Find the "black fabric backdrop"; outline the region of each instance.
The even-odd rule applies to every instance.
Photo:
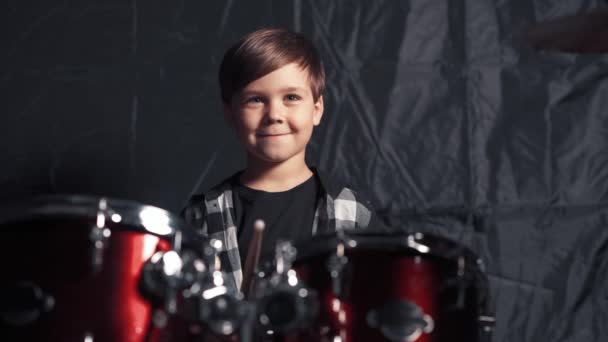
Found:
[[[177,212],[192,193],[205,189],[243,166],[243,154],[222,118],[216,74],[224,50],[246,32],[262,26],[285,26],[310,36],[324,57],[328,78],[325,116],[309,147],[310,162],[350,182],[354,188],[367,193],[383,218],[399,229],[427,232],[450,237],[473,249],[486,263],[496,318],[495,341],[608,341],[608,175],[608,55],[530,51],[521,45],[520,34],[534,23],[557,16],[585,12],[602,4],[591,0],[482,1],[478,0],[342,1],[301,0],[285,1],[139,1],[135,0],[63,1],[11,1],[3,3],[0,64],[1,110],[0,131],[0,187],[2,200],[37,193],[79,193],[133,199]]]

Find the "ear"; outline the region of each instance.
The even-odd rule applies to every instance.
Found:
[[[318,126],[320,124],[322,116],[323,116],[324,109],[324,105],[323,96],[321,95],[318,99],[316,103],[314,104],[313,117],[313,122],[314,126]]]

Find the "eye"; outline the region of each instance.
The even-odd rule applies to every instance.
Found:
[[[248,98],[244,101],[248,104],[256,104],[263,103],[263,98],[259,96],[253,96]]]
[[[301,97],[295,94],[287,94],[285,98],[289,101],[297,101],[301,99]]]

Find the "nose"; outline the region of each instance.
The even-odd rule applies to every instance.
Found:
[[[267,119],[271,122],[277,122],[282,123],[286,114],[286,109],[282,102],[276,101],[271,101],[267,107],[267,111],[266,115]]]

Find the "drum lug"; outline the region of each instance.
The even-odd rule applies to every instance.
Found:
[[[110,212],[107,208],[107,201],[105,198],[101,198],[98,203],[98,207],[96,223],[91,229],[89,235],[89,239],[91,243],[91,267],[94,274],[100,271],[103,264],[103,253],[108,244],[108,240],[111,235],[110,229],[106,227],[106,221],[109,216]]]
[[[295,259],[297,254],[297,250],[295,248],[290,242],[286,241],[280,241],[276,247],[275,254],[276,270],[276,274],[287,274],[292,268],[293,262]]]
[[[423,333],[430,334],[434,329],[434,320],[427,314],[416,304],[406,300],[398,299],[389,301],[379,308],[370,310],[366,316],[366,320],[369,326],[378,329],[389,341],[402,342],[402,341],[411,342],[416,341]]]
[[[94,342],[94,335],[92,333],[88,332],[87,331],[84,335],[83,342]]]
[[[193,267],[189,265],[194,263],[194,257],[187,253],[178,254],[174,249],[166,252],[157,252],[144,264],[141,277],[141,290],[151,299],[157,301],[162,301],[164,310],[170,314],[177,313],[177,306],[176,299],[180,290],[184,289],[191,285],[194,276],[182,270]]]
[[[480,341],[482,342],[491,341],[494,328],[496,320],[495,317],[487,315],[480,315],[478,318],[480,328],[479,333],[480,331]]]

